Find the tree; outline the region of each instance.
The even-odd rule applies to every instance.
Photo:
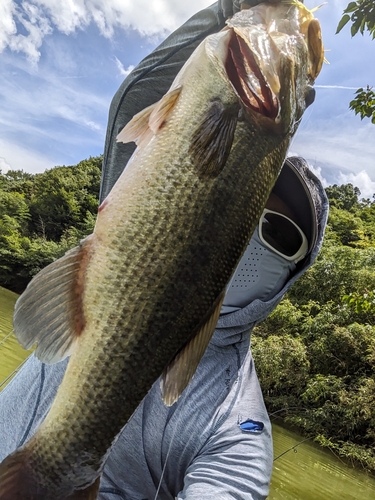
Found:
[[[351,20],[352,21],[351,34],[354,37],[359,31],[363,36],[365,28],[369,31],[374,40],[375,37],[375,5],[373,0],[358,0],[356,1],[350,2],[345,10],[337,28],[336,33],[340,32],[343,27]]]
[[[360,88],[355,92],[356,96],[349,104],[350,109],[354,111],[355,113],[360,115],[361,119],[366,118],[371,118],[372,123],[375,124],[375,92],[368,85],[366,89]]]
[[[335,184],[326,188],[326,193],[330,203],[331,208],[333,206],[337,208],[352,212],[355,212],[360,206],[358,199],[361,193],[358,187],[354,187],[351,183],[343,184],[344,185],[339,186]]]
[[[337,28],[336,34],[340,32],[345,25],[350,21],[352,22],[351,31],[352,37],[356,35],[359,31],[363,36],[365,29],[371,34],[373,39],[375,38],[375,4],[373,0],[358,0],[356,1],[350,2],[345,10]],[[349,106],[355,113],[360,115],[361,119],[366,118],[371,118],[371,122],[375,124],[375,93],[369,85],[367,85],[366,89],[362,88],[358,89],[355,93],[356,97],[350,102]]]
[[[78,165],[57,167],[40,174],[31,174],[21,171],[9,171],[4,174],[0,172],[0,285],[16,292],[21,293],[35,274],[71,248],[77,245],[79,241],[93,231],[97,213],[102,157],[96,157],[81,161]]]

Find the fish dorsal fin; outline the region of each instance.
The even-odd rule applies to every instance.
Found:
[[[222,304],[224,297],[224,293],[222,293],[213,308],[213,311],[209,318],[194,337],[175,357],[163,373],[161,381],[161,390],[164,403],[169,407],[176,402],[185,388],[186,388],[193,376],[204,353],[210,341],[219,317]]]
[[[239,106],[228,107],[224,106],[220,99],[213,99],[203,119],[193,135],[189,151],[191,156],[191,160],[196,169],[199,176],[203,178],[213,178],[220,174],[225,165],[231,149],[238,117]]]
[[[85,327],[85,320],[83,312],[82,295],[84,288],[85,273],[92,243],[92,236],[88,236],[79,246],[69,251],[65,255],[42,270],[34,277],[16,303],[13,321],[15,334],[21,345],[27,350],[37,341],[36,355],[42,362],[53,363],[59,361],[72,353],[76,342]]]
[[[117,136],[117,142],[121,142],[125,143],[130,142],[135,142],[139,148],[144,144],[148,143],[152,136],[156,134],[159,129],[163,127],[169,114],[174,107],[181,92],[181,86],[164,95],[159,101],[137,113],[127,124]]]
[[[134,142],[139,146],[140,143],[145,141],[145,139],[149,134],[150,136],[149,119],[155,105],[155,104],[149,106],[138,113],[131,119],[117,136],[116,140],[123,143]]]

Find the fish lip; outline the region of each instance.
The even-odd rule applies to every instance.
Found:
[[[257,61],[256,57],[243,36],[236,30],[232,28],[227,47],[227,56],[224,64],[227,76],[236,93],[245,107],[246,108],[272,120],[276,120],[279,114],[279,103],[275,95],[272,91]]]

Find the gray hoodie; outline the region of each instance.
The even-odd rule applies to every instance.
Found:
[[[293,159],[293,163],[304,179],[316,206],[318,221],[317,237],[311,252],[305,259],[297,264],[296,272],[277,295],[268,301],[255,300],[246,307],[221,317],[209,346],[191,382],[177,403],[169,408],[161,401],[159,380],[155,384],[119,435],[110,453],[104,469],[98,499],[103,500],[171,500],[175,498],[189,500],[263,499],[267,497],[273,461],[271,427],[263,400],[249,347],[252,327],[269,315],[295,280],[312,264],[321,246],[328,210],[328,204],[323,188],[302,159]],[[224,19],[216,4],[196,15],[175,32],[139,65],[124,82],[112,101],[110,112],[103,166],[101,200],[105,197],[120,174],[134,149],[132,145],[115,143],[116,135],[136,112],[160,98],[168,88],[175,75],[198,43],[206,36],[222,27]],[[66,368],[67,360],[53,365],[43,365],[33,355],[13,380],[0,394],[0,461],[29,439],[46,416]]]

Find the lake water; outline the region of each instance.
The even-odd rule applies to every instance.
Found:
[[[310,441],[306,441],[299,445],[304,439],[296,433],[282,427],[273,422],[273,431],[275,460],[269,500],[375,500],[375,478],[360,470],[349,467],[328,451],[321,448]],[[3,381],[7,379],[28,356],[30,352],[24,351],[17,342],[12,332],[12,312],[17,295],[0,287],[0,391],[4,386]]]
[[[0,390],[6,385],[9,375],[13,373],[19,366],[29,355],[31,351],[26,351],[20,346],[12,332],[12,312],[18,296],[14,293],[0,287]]]
[[[296,447],[294,452],[292,448],[305,439],[300,435],[273,423],[274,454],[275,456],[274,467],[269,500],[375,500],[375,477],[357,469],[350,467],[339,459],[331,452],[310,441],[306,441]],[[282,454],[281,458],[276,458]]]

